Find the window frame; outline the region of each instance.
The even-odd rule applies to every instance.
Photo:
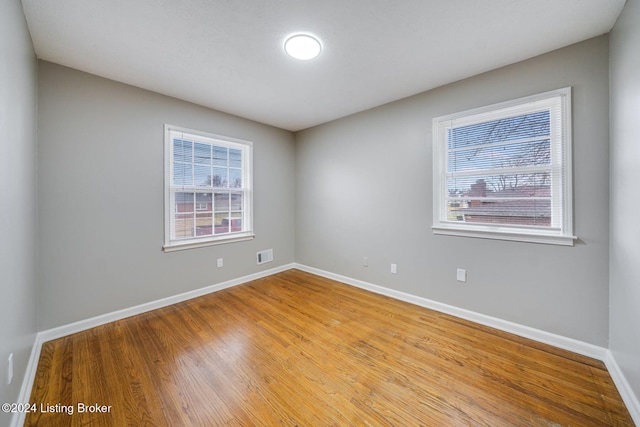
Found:
[[[169,252],[254,239],[253,219],[253,142],[173,125],[165,124],[164,129],[164,239],[163,252]],[[195,194],[211,192],[212,202],[215,197],[216,189],[242,193],[242,222],[244,229],[238,232],[230,232],[216,235],[196,236],[190,238],[178,239],[173,236],[171,225],[176,213],[176,206],[172,206],[172,192],[176,192],[179,188]],[[191,185],[173,185],[174,168],[173,133],[183,133],[195,142],[203,143],[209,145],[242,150],[242,161],[241,172],[243,184],[241,188],[225,187],[207,187],[197,186],[195,182]],[[195,196],[193,215],[203,211],[197,209],[197,196]],[[212,205],[212,222],[216,213]]]
[[[447,235],[572,246],[577,237],[573,235],[572,154],[571,86],[538,94],[434,118],[433,123],[433,217],[432,232],[437,235]],[[557,128],[552,121],[551,139],[551,162],[549,166],[551,177],[551,208],[552,214],[550,227],[521,226],[508,224],[488,224],[453,221],[447,219],[447,178],[457,174],[448,171],[448,146],[447,131],[458,127],[487,122],[545,110],[551,111],[555,108],[560,108],[557,116],[561,122]],[[550,120],[554,120],[554,114],[550,114]],[[553,214],[558,208],[559,216]]]

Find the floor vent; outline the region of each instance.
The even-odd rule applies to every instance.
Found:
[[[257,263],[258,265],[266,263],[273,261],[273,249],[267,249],[269,250],[265,250],[257,252]]]

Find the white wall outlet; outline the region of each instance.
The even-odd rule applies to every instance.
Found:
[[[14,371],[13,364],[13,353],[12,353],[8,356],[7,365],[7,385],[11,384],[13,377],[14,374],[13,369]]]
[[[467,270],[458,268],[457,271],[457,281],[462,282],[466,282],[466,278],[467,276],[466,271]]]
[[[223,267],[223,258],[218,258],[217,261],[217,267],[219,268]]]
[[[397,265],[395,264],[391,264],[391,267],[390,272],[393,274],[397,274]]]
[[[361,264],[365,267],[368,267],[368,257],[363,257],[363,264]]]

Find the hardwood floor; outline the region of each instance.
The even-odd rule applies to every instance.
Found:
[[[210,426],[227,425],[342,426],[346,425],[445,426],[634,426],[631,419],[605,367],[601,362],[296,270],[291,270],[263,279],[44,343],[30,400],[39,408],[27,416],[26,426]]]

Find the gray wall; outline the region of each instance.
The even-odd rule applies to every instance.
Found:
[[[610,349],[638,399],[640,399],[640,274],[637,269],[640,256],[640,139],[640,0],[629,0],[611,35],[611,177],[610,213],[611,219],[610,260]]]
[[[297,136],[296,168],[297,180],[296,262],[521,324],[602,346],[608,346],[608,196],[609,182],[608,37],[603,36],[585,42],[301,132]],[[573,86],[573,115],[575,232],[580,238],[575,247],[570,247],[433,235],[430,229],[432,222],[432,118],[438,116],[567,86]],[[468,279],[466,285],[456,282],[456,267],[467,269]],[[389,274],[390,263],[397,263],[398,274]],[[362,267],[362,256],[369,257],[369,267]]]
[[[16,402],[37,329],[36,256],[36,143],[37,63],[19,0],[0,1],[0,181],[2,189],[0,207],[0,234],[2,241],[0,248],[0,377],[0,403]],[[14,377],[11,385],[7,385],[7,359],[10,353],[14,353]],[[0,412],[0,425],[9,425],[9,414]]]
[[[39,240],[40,329],[47,329],[240,277],[294,261],[295,146],[293,133],[260,124],[46,62],[39,62],[38,168]],[[163,254],[163,127],[166,123],[252,141],[254,145],[254,240]],[[274,262],[256,267],[256,250],[274,248]],[[221,256],[225,267],[217,269],[215,260]]]

